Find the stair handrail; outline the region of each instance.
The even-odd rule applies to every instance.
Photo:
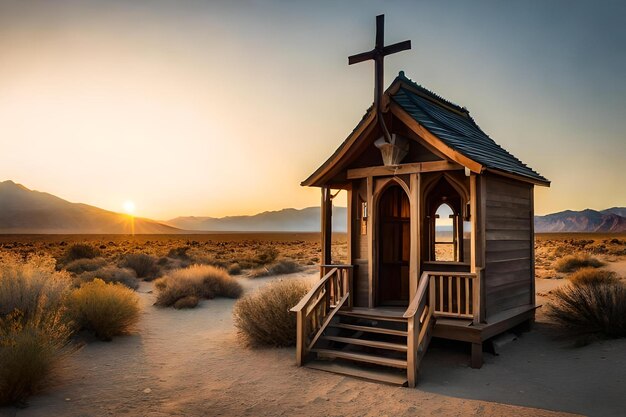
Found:
[[[409,387],[415,387],[417,383],[417,376],[421,360],[424,355],[431,338],[431,333],[434,326],[435,319],[432,306],[434,284],[428,271],[424,271],[421,276],[418,282],[418,287],[415,294],[403,316],[407,321],[407,379]]]
[[[296,361],[298,366],[303,365],[311,349],[338,310],[344,306],[350,308],[352,304],[351,294],[352,284],[352,265],[330,265],[321,267],[322,273],[327,267],[331,268],[290,311],[296,313],[297,332],[296,349]]]
[[[416,294],[413,298],[411,302],[403,315],[404,318],[408,318],[412,317],[416,314],[422,298],[423,298],[429,286],[429,271],[424,271],[421,276],[418,282],[418,288]]]

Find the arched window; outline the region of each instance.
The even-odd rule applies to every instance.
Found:
[[[457,217],[451,207],[447,203],[442,203],[437,209],[435,213],[434,238],[434,249],[435,261],[444,261],[453,262],[458,261],[457,240]]]

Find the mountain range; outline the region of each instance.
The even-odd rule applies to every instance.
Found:
[[[72,203],[50,194],[29,189],[12,181],[0,182],[0,234],[123,234],[128,234],[133,232],[141,234],[158,234],[179,233],[183,231],[173,227],[153,220],[141,218],[132,218],[127,215],[104,210],[97,207],[79,203]]]
[[[131,233],[131,218],[127,215],[80,203],[72,203],[50,194],[32,190],[8,180],[0,183],[0,234],[44,234],[48,233],[69,234],[124,234]],[[155,234],[213,232],[310,232],[320,231],[320,207],[310,207],[302,209],[286,209],[275,211],[269,211],[249,216],[231,216],[219,218],[209,217],[179,217],[166,221],[159,221],[143,218],[134,218],[134,232],[140,234]],[[566,211],[535,217],[535,231],[540,233],[545,232],[626,233],[626,207],[615,207],[600,211],[588,209],[580,211]],[[346,207],[333,207],[333,231],[346,232]]]
[[[540,233],[555,232],[576,232],[599,233],[622,233],[626,232],[626,207],[615,207],[599,211],[588,209],[577,211],[568,210],[542,216],[535,216],[535,231]]]

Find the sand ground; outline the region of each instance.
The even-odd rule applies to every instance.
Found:
[[[253,350],[242,347],[234,330],[231,315],[234,300],[218,299],[204,302],[196,309],[184,311],[155,308],[151,284],[144,283],[139,290],[143,306],[142,318],[136,334],[118,338],[109,343],[92,341],[69,359],[62,379],[48,391],[32,398],[27,409],[0,408],[0,415],[13,417],[56,416],[310,416],[468,416],[554,416],[572,413],[600,416],[622,416],[626,407],[626,340],[604,341],[580,348],[555,338],[540,314],[534,330],[505,345],[498,356],[486,353],[484,367],[479,370],[469,368],[469,348],[461,344],[433,343],[424,360],[418,389],[411,389],[388,386],[294,366],[294,349],[269,349]],[[251,292],[275,278],[254,279],[240,278],[247,292]],[[537,291],[545,292],[560,283],[554,280],[538,280]],[[314,279],[315,272],[298,274],[305,278]]]

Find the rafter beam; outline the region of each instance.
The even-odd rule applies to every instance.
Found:
[[[347,179],[365,178],[369,176],[384,176],[406,174],[429,172],[457,170],[465,169],[463,166],[454,162],[446,161],[434,161],[430,162],[410,163],[394,166],[380,166],[360,168],[350,169],[347,172]]]

